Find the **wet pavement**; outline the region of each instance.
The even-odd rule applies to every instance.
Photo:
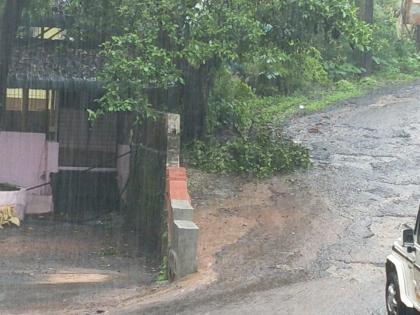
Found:
[[[296,198],[307,201],[299,209],[303,218],[295,227],[285,226],[286,233],[277,243],[278,250],[296,253],[295,259],[290,259],[278,266],[282,271],[283,277],[274,272],[260,276],[260,284],[248,290],[238,290],[223,294],[219,292],[212,298],[196,303],[191,300],[178,308],[178,314],[359,314],[385,314],[384,293],[385,280],[384,265],[394,240],[400,237],[402,226],[407,223],[414,225],[420,198],[420,86],[414,85],[408,87],[388,89],[336,107],[328,111],[294,119],[286,130],[289,135],[310,148],[314,166],[309,171],[301,172],[286,179],[295,190]],[[286,277],[297,270],[301,270],[300,276]],[[274,281],[279,277],[286,281]]]

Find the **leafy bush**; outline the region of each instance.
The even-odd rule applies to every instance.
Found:
[[[404,73],[415,75],[419,75],[420,73],[420,55],[418,54],[410,54],[412,55],[406,57],[400,64],[400,70],[403,74]]]
[[[358,67],[355,65],[351,63],[347,62],[341,63],[337,63],[333,61],[329,61],[324,64],[325,69],[328,73],[329,77],[330,77],[335,81],[346,79],[354,78],[361,75],[361,74],[365,73],[365,69]]]
[[[190,163],[194,166],[209,172],[224,173],[251,174],[260,177],[268,176],[275,173],[292,171],[298,168],[307,168],[310,164],[308,150],[290,140],[284,139],[273,139],[267,134],[263,134],[254,139],[248,140],[243,138],[237,137],[223,144],[219,143],[206,143],[199,141],[195,142],[189,152],[189,157]]]
[[[187,157],[191,165],[210,172],[221,173],[252,174],[261,177],[268,176],[275,173],[292,171],[297,168],[308,167],[309,163],[309,157],[307,149],[281,136],[281,123],[288,111],[295,111],[306,98],[300,97],[259,97],[255,95],[250,87],[227,69],[223,69],[219,74],[210,99],[209,120],[207,124],[210,128],[209,135],[213,135],[210,142],[197,141],[188,147]]]
[[[283,96],[257,97],[246,83],[226,69],[223,69],[218,75],[214,88],[210,97],[209,106],[209,112],[207,125],[209,135],[215,135],[219,136],[223,134],[240,136],[244,138],[248,138],[257,133],[256,129],[274,124],[279,125],[289,111],[295,111],[303,103],[307,100],[305,96]]]
[[[243,81],[239,78],[233,75],[226,68],[222,68],[218,73],[214,88],[210,96],[209,105],[209,111],[207,119],[207,132],[211,134],[219,132],[224,129],[232,127],[232,122],[238,119],[238,113],[241,109],[237,105],[249,100],[255,99],[256,97],[251,88]]]

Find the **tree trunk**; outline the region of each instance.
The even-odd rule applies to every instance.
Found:
[[[196,140],[205,138],[206,128],[206,123],[208,111],[208,101],[210,92],[214,82],[214,74],[215,62],[209,62],[196,69],[190,66],[185,66],[185,83],[182,89],[182,140],[184,144]]]
[[[368,24],[373,24],[374,20],[374,0],[359,0],[358,3],[360,10],[360,19],[361,19]],[[366,70],[365,75],[367,75],[371,74],[373,70],[373,66],[372,53],[369,51],[363,51],[365,52],[360,52],[356,55],[358,55],[359,65]]]
[[[7,0],[4,5],[0,25],[1,29],[0,30],[0,122],[2,121],[3,113],[5,109],[7,82],[13,46],[14,42],[15,44],[17,30],[21,19],[23,10],[26,0]]]
[[[420,27],[418,24],[416,27],[416,48],[418,53],[420,53]]]

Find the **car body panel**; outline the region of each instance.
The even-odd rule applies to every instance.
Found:
[[[387,262],[393,265],[397,273],[400,291],[400,296],[401,300],[406,306],[410,308],[414,308],[418,309],[418,305],[414,302],[415,300],[414,294],[415,290],[415,285],[413,280],[414,275],[413,270],[415,259],[414,255],[408,254],[405,248],[401,246],[401,242],[395,242],[393,247],[392,254],[387,257]]]

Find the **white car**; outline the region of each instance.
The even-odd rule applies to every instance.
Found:
[[[388,315],[398,315],[419,314],[420,308],[420,211],[418,212],[415,228],[404,228],[402,237],[395,242],[392,248],[392,253],[387,257],[386,268],[387,281],[386,282],[386,306]]]

